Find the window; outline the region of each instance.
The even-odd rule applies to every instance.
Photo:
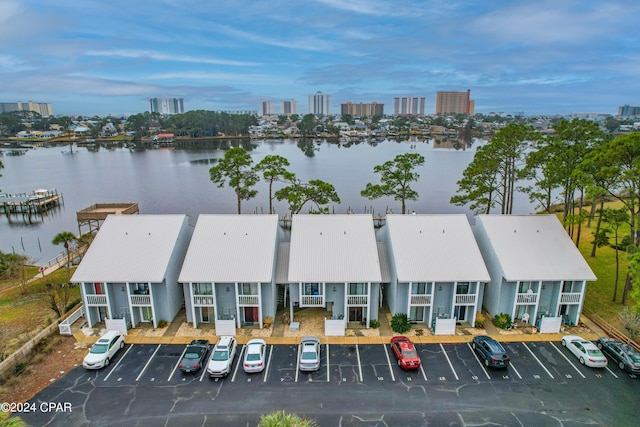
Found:
[[[258,283],[240,283],[239,286],[239,294],[242,295],[258,295]]]
[[[458,282],[457,285],[456,293],[459,294],[468,294],[470,289],[469,283],[467,282]]]
[[[564,281],[563,283],[563,287],[562,292],[565,293],[569,293],[580,292],[579,289],[579,282],[569,281]]]
[[[136,294],[148,295],[149,293],[149,284],[145,283],[134,283],[133,286],[133,293]]]
[[[320,293],[320,284],[318,283],[304,283],[303,286],[303,294],[306,295],[319,295]]]
[[[528,281],[521,281],[519,285],[518,293],[526,293],[530,290],[532,290],[532,282]]]
[[[193,291],[194,295],[211,295],[213,294],[212,289],[212,284],[210,283],[194,283],[193,286]]]
[[[350,283],[349,286],[349,295],[365,295],[367,294],[366,289],[366,284],[364,283]]]
[[[411,294],[415,294],[422,295],[426,294],[426,283],[424,282],[415,282],[411,284]]]

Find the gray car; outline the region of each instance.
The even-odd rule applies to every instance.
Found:
[[[183,357],[179,364],[179,368],[183,373],[197,372],[203,367],[205,359],[209,349],[209,340],[193,340],[187,347]]]
[[[302,338],[300,345],[299,358],[299,369],[304,372],[317,371],[320,366],[320,342],[319,338],[310,336]]]

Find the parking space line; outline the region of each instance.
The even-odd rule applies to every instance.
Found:
[[[327,368],[327,382],[330,382],[330,375],[329,356],[329,345],[327,342],[326,346],[326,350]]]
[[[298,344],[298,348],[296,362],[296,367],[295,380],[296,384],[298,382],[299,374],[300,369],[299,368],[300,355],[302,346],[301,344],[302,343]]]
[[[158,344],[157,348],[156,349],[147,362],[138,376],[135,381],[139,381],[139,380],[142,376],[155,355],[161,346],[163,344]]]
[[[395,383],[395,377],[393,372],[393,368],[391,364],[390,358],[387,350],[387,346],[385,345],[383,345],[383,346],[388,363],[391,376],[393,382],[394,381]]]
[[[360,382],[363,382],[363,377],[361,363],[360,358],[358,345],[356,343],[356,349],[357,357],[359,372],[359,378]]]
[[[123,355],[120,359],[112,368],[103,380],[103,381],[107,381],[107,380],[111,374],[115,371],[118,366],[126,356],[130,350],[134,347],[135,344],[132,344]]]
[[[266,382],[268,376],[271,359],[273,352],[273,345],[271,345],[269,349],[269,355],[266,367],[265,368],[265,372],[263,382]]]
[[[457,381],[459,378],[443,346],[441,342],[440,344],[439,344],[446,359]]]
[[[467,345],[470,350],[474,356],[474,357],[482,369],[485,374],[487,378],[487,379],[491,379],[487,371],[479,359],[476,353],[471,346],[470,342],[469,344],[468,342]]]
[[[167,381],[171,381],[171,379],[177,369],[185,354],[188,347],[189,346],[185,346],[185,348],[182,353],[180,357],[176,363],[174,367],[169,376]]]
[[[425,371],[424,371],[422,363],[421,362],[420,370],[423,376],[425,381],[428,381]]]
[[[617,375],[612,371],[611,370],[607,365],[605,368],[605,369],[611,373],[615,378],[619,378],[618,375]]]
[[[238,361],[234,370],[233,376],[232,377],[231,382],[235,382],[235,380],[239,365],[243,363],[242,360],[242,358],[246,345],[243,345],[240,353],[238,359]]]
[[[202,382],[207,370],[208,366],[209,358],[212,356],[208,356],[210,357],[207,357],[206,362],[205,362],[203,367],[202,368],[202,373],[200,377],[199,382]]]
[[[550,341],[551,346],[556,349],[556,350],[579,374],[581,376],[586,379],[585,375],[581,373],[578,369],[560,350],[551,342]]]
[[[522,380],[522,378],[518,371],[512,363],[511,361],[509,364],[509,367],[513,369],[513,370],[519,378],[520,379]]]
[[[550,371],[548,370],[547,369],[538,358],[526,344],[527,343],[522,343],[524,346],[534,358],[540,365],[545,371],[552,379],[554,378]]]

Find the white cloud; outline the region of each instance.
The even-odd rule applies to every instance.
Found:
[[[197,63],[236,66],[256,66],[262,64],[255,62],[249,62],[233,60],[202,57],[169,54],[155,51],[145,50],[113,49],[115,50],[90,50],[84,53],[89,56],[97,56],[118,58],[147,59],[161,61]]]

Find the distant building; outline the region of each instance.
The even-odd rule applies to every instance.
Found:
[[[298,114],[297,103],[294,99],[290,99],[292,100],[282,101],[280,103],[280,114],[285,115],[287,115]]]
[[[52,116],[53,114],[52,103],[37,103],[30,101],[24,103],[19,101],[14,103],[0,103],[0,113],[10,112],[17,111],[31,111],[39,114],[42,116]]]
[[[355,104],[350,102],[341,104],[341,115],[349,114],[353,116],[362,117],[371,117],[376,115],[383,116],[384,104],[375,102],[369,103],[359,103]]]
[[[618,116],[627,117],[640,116],[640,106],[635,106],[625,105],[618,108]]]
[[[269,101],[261,100],[260,109],[260,115],[262,116],[266,116],[275,115],[275,112],[274,101]]]
[[[423,116],[425,108],[425,97],[394,97],[394,115],[412,115]]]
[[[308,108],[309,114],[322,115],[330,115],[330,96],[319,91],[314,94],[310,94],[308,98]]]
[[[470,99],[470,89],[465,92],[447,91],[438,91],[436,98],[436,115],[455,115],[459,114],[472,115],[474,114],[475,105],[474,101]]]
[[[160,98],[153,98],[149,99],[149,111],[152,113],[159,113],[165,115],[180,114],[184,114],[184,98],[176,98],[162,97]]]

